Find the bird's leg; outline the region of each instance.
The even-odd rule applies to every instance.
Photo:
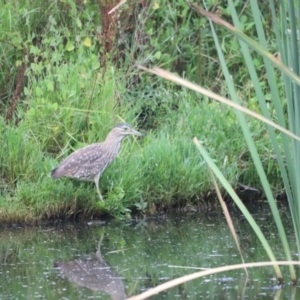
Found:
[[[97,188],[97,192],[99,196],[100,200],[104,202],[103,198],[100,191],[98,187]]]
[[[101,247],[104,236],[104,233],[102,233],[98,244],[98,248],[96,254],[97,258],[100,260],[102,259],[101,252]]]
[[[96,175],[94,179],[95,184],[96,186],[97,192],[99,196],[101,201],[104,201],[99,188],[99,183],[100,173]]]

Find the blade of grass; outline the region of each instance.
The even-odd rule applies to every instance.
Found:
[[[272,126],[267,126],[277,159],[288,197],[288,199],[292,199],[293,195],[289,181],[293,171],[293,168],[289,168],[287,173],[285,165],[286,160],[288,167],[292,162],[292,157],[289,146],[289,141],[286,135],[281,135],[283,142],[285,157],[282,156],[274,129]],[[267,102],[262,91],[260,82],[257,73],[253,64],[253,60],[248,47],[244,42],[240,42],[241,49],[253,84],[262,113],[266,118],[271,119],[267,105]],[[266,59],[263,60],[266,68],[266,72],[270,85],[272,95],[272,99],[275,106],[276,114],[278,121],[281,126],[285,127],[285,120],[278,90],[274,71],[270,62]],[[261,43],[266,47],[267,47],[266,39],[265,39],[260,18],[260,14],[256,3],[255,7],[253,9],[253,14],[255,19],[255,23],[260,36]],[[232,0],[230,0],[229,4],[232,14],[231,14],[236,27],[240,28],[240,23]]]
[[[192,8],[196,10],[199,14],[203,15],[215,23],[222,26],[227,29],[233,34],[255,50],[256,51],[263,56],[269,59],[276,66],[283,72],[299,85],[300,85],[300,77],[298,76],[293,72],[279,60],[258,43],[250,38],[241,31],[236,28],[216,15],[207,11],[200,7],[195,4],[191,3],[188,1],[186,1]]]
[[[170,81],[172,81],[178,84],[200,93],[220,102],[246,113],[251,116],[269,125],[270,125],[289,136],[298,141],[300,141],[300,137],[294,134],[288,130],[284,128],[251,110],[231,101],[228,99],[206,89],[199,86],[172,73],[157,67],[152,68],[154,69],[149,69],[143,66],[137,66],[141,69],[151,73],[159,76]]]
[[[272,262],[256,262],[252,263],[240,264],[235,265],[227,266],[220,267],[198,272],[188,275],[166,282],[138,295],[127,298],[127,300],[141,300],[146,299],[168,289],[198,278],[204,277],[205,276],[217,274],[223,272],[240,269],[245,267],[249,268],[258,267],[272,266],[276,263]],[[276,264],[281,265],[300,265],[300,261],[277,261]]]
[[[266,73],[271,91],[272,99],[275,107],[277,118],[281,126],[285,126],[283,110],[281,103],[274,70],[270,62],[267,58],[264,58],[264,64],[266,69]],[[287,260],[291,260],[291,254],[284,228],[282,223],[276,203],[268,184],[264,188],[266,193],[282,243]],[[260,44],[267,49],[267,44],[261,20],[260,13],[256,0],[252,0],[250,1],[254,19],[257,33],[258,33]],[[241,49],[245,59],[249,72],[252,71],[251,75],[251,79],[257,80],[253,83],[256,88],[256,91],[259,97],[262,93],[257,90],[261,88],[257,77],[256,79],[254,73],[255,71],[252,58],[249,52],[248,46],[244,43],[240,41]],[[274,149],[277,149],[276,153],[282,175],[287,188],[290,189],[290,184],[286,173],[282,156],[278,146],[277,140],[273,133],[274,130],[269,127],[267,127],[270,134]],[[229,0],[229,6],[234,23],[236,27],[240,28],[240,24],[236,10],[232,0]],[[289,142],[285,136],[283,136],[283,143],[287,158],[288,163],[292,162],[291,154],[289,148]],[[258,97],[260,106],[265,117],[270,118],[265,101]],[[290,266],[291,279],[296,280],[296,274],[293,266]],[[289,175],[295,169],[293,168],[289,170]],[[290,198],[293,194],[288,190]]]
[[[287,2],[280,1],[280,9],[282,18],[281,19],[281,30],[282,34],[280,34],[276,17],[276,12],[274,2],[273,0],[269,0],[273,21],[273,25],[282,59],[283,62],[291,68],[295,72],[299,75],[299,49],[298,47],[299,39],[297,27],[297,20],[296,11],[298,11],[298,21],[299,19],[299,9],[295,11],[294,2],[292,1],[285,1]],[[290,172],[291,184],[293,191],[293,198],[288,198],[297,242],[298,252],[300,251],[300,202],[296,200],[300,198],[300,189],[297,183],[300,176],[300,167],[296,167],[300,165],[300,153],[299,144],[293,141],[292,144],[292,162],[287,161],[287,167],[295,172]],[[293,132],[299,135],[300,134],[299,123],[299,87],[283,73],[287,103],[288,117],[289,126]],[[286,34],[289,29],[291,36]],[[289,8],[285,8],[286,4]],[[288,15],[288,18],[284,17]]]
[[[232,220],[226,204],[225,201],[224,201],[217,183],[214,175],[211,169],[209,167],[209,170],[215,189],[220,203],[227,222],[234,240],[235,242],[241,257],[241,259],[243,264],[245,263],[240,246],[238,239]],[[249,275],[247,270],[246,268],[244,269],[247,276],[248,277]]]
[[[245,116],[242,112],[236,110],[235,112],[240,125],[243,132],[244,137],[246,141],[253,161],[262,185],[274,218],[279,234],[282,244],[287,260],[291,260],[291,254],[285,231],[280,216],[278,208],[271,189],[270,185],[254,142],[248,125]],[[209,20],[216,47],[223,72],[230,95],[233,102],[240,103],[236,93],[234,85],[227,66],[226,61],[224,56],[217,36],[212,22],[213,21]],[[293,266],[290,267],[290,272],[292,280],[296,282],[296,276],[295,271]],[[235,10],[233,5],[232,9]]]
[[[257,169],[262,183],[268,199],[279,233],[280,237],[282,241],[285,252],[288,259],[290,258],[290,250],[287,241],[285,233],[275,201],[273,197],[272,192],[265,173],[264,172],[262,165],[260,160],[255,146],[251,137],[251,134],[248,128],[247,124],[243,115],[237,112],[237,116],[239,120],[243,130],[248,146]],[[221,47],[218,45],[218,41],[215,32],[214,36],[217,48],[226,80],[228,86],[232,97],[235,102],[238,102],[232,81],[229,75],[228,70],[226,66],[225,60],[221,51]],[[295,280],[295,273],[293,268],[291,268],[290,272],[293,280]],[[273,75],[273,69],[269,72],[272,72]],[[275,88],[275,93],[277,90]],[[214,33],[213,26],[212,28]]]
[[[208,96],[225,104],[238,109],[243,112],[245,112],[254,117],[274,127],[287,134],[295,139],[299,141],[299,137],[282,127],[269,120],[268,119],[257,114],[241,106],[240,105],[218,95],[212,92],[208,91],[201,87],[188,81],[181,78],[171,73],[166,71],[159,68],[155,68],[151,70],[144,67],[140,66],[141,69],[148,71],[152,73],[160,76],[164,78],[172,81]],[[266,193],[270,203],[274,212],[275,219],[279,220],[280,219],[278,210],[265,174],[260,162],[258,173],[259,175],[264,177],[262,182],[263,186],[268,186],[266,189]],[[296,279],[293,267],[290,271],[293,282]],[[286,242],[284,247],[286,253],[290,254],[287,242]],[[281,235],[282,239],[286,240],[282,231],[284,231],[283,226],[281,226]],[[257,150],[252,148],[255,153],[258,158]]]
[[[283,145],[285,153],[285,159],[282,155],[277,141],[277,137],[274,128],[271,126],[266,125],[273,145],[275,154],[277,158],[278,163],[288,198],[289,199],[293,199],[294,191],[292,192],[291,188],[290,181],[291,172],[293,172],[293,168],[288,168],[288,175],[285,165],[286,165],[285,160],[288,166],[292,163],[292,157],[290,152],[289,143],[286,135],[282,134]],[[260,108],[263,114],[266,118],[271,119],[267,105],[267,102],[262,91],[261,84],[254,66],[251,54],[248,46],[244,43],[240,41],[241,50],[245,59],[245,62],[250,75],[257,98],[259,102]],[[265,63],[268,77],[271,77],[273,83],[272,86],[272,97],[273,101],[277,100],[275,104],[278,103],[276,111],[277,111],[277,117],[279,120],[279,122],[283,127],[285,122],[276,82],[274,84],[274,79],[275,75],[270,62],[265,58]],[[231,0],[229,0],[229,6],[232,13],[231,13],[235,26],[239,28],[241,27],[236,11],[233,4]],[[255,16],[257,15],[259,20],[256,20],[256,26],[260,25],[258,30],[263,31],[260,19],[260,15],[257,6],[254,10],[253,15]],[[266,45],[265,41],[263,41],[263,45]]]
[[[275,256],[267,240],[259,227],[254,219],[240,199],[235,192],[220,170],[209,155],[205,149],[200,143],[197,138],[194,138],[193,141],[211,170],[212,170],[220,182],[226,190],[241,211],[249,223],[259,239],[264,247],[271,261],[276,261]],[[274,263],[274,268],[276,273],[279,280],[283,278],[280,270],[278,266]]]

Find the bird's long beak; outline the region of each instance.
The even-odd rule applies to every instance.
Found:
[[[131,129],[130,133],[131,135],[144,136],[144,134],[140,133],[140,132],[133,129]]]

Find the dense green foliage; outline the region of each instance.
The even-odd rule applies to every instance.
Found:
[[[134,17],[130,30],[120,29],[118,39],[114,41],[114,49],[103,58],[103,42],[101,38],[101,22],[96,1],[90,1],[78,6],[71,0],[59,1],[19,1],[9,2],[1,0],[0,17],[0,54],[1,58],[0,79],[0,221],[31,221],[45,218],[70,217],[82,212],[90,216],[103,213],[108,213],[117,217],[127,215],[133,210],[152,213],[157,210],[177,206],[213,205],[210,195],[213,188],[205,164],[198,154],[192,142],[194,135],[201,140],[230,182],[236,187],[238,183],[259,188],[260,184],[234,113],[221,105],[148,74],[144,74],[137,68],[138,64],[163,66],[224,95],[228,93],[217,58],[213,40],[206,19],[201,18],[182,1],[154,1],[143,7],[138,4],[134,7]],[[124,120],[148,135],[143,139],[125,139],[119,158],[107,169],[100,180],[100,187],[106,199],[105,203],[99,203],[94,184],[80,183],[66,179],[54,181],[49,176],[49,172],[68,154],[78,148],[93,142],[103,140],[110,129]],[[234,45],[239,43],[223,30],[223,47],[228,56],[230,70],[239,87],[240,98],[254,110],[259,110],[250,80],[245,77],[238,50]],[[248,119],[266,171],[276,192],[281,193],[282,186],[275,159],[263,125],[254,120]],[[249,34],[253,34],[253,20],[244,17],[243,25]],[[257,58],[255,62],[264,86],[262,62]],[[227,8],[219,5],[218,13],[228,16]],[[132,7],[123,5],[122,14],[131,13]],[[248,7],[245,7],[245,16],[249,15]]]

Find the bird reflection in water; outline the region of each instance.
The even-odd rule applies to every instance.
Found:
[[[63,276],[67,278],[72,282],[80,286],[88,288],[94,291],[101,291],[105,292],[110,295],[112,299],[116,300],[127,299],[123,282],[120,276],[106,263],[102,257],[101,252],[101,245],[103,238],[103,234],[100,239],[97,252],[89,255],[83,256],[75,260],[66,262],[54,262],[54,267],[60,270]]]

